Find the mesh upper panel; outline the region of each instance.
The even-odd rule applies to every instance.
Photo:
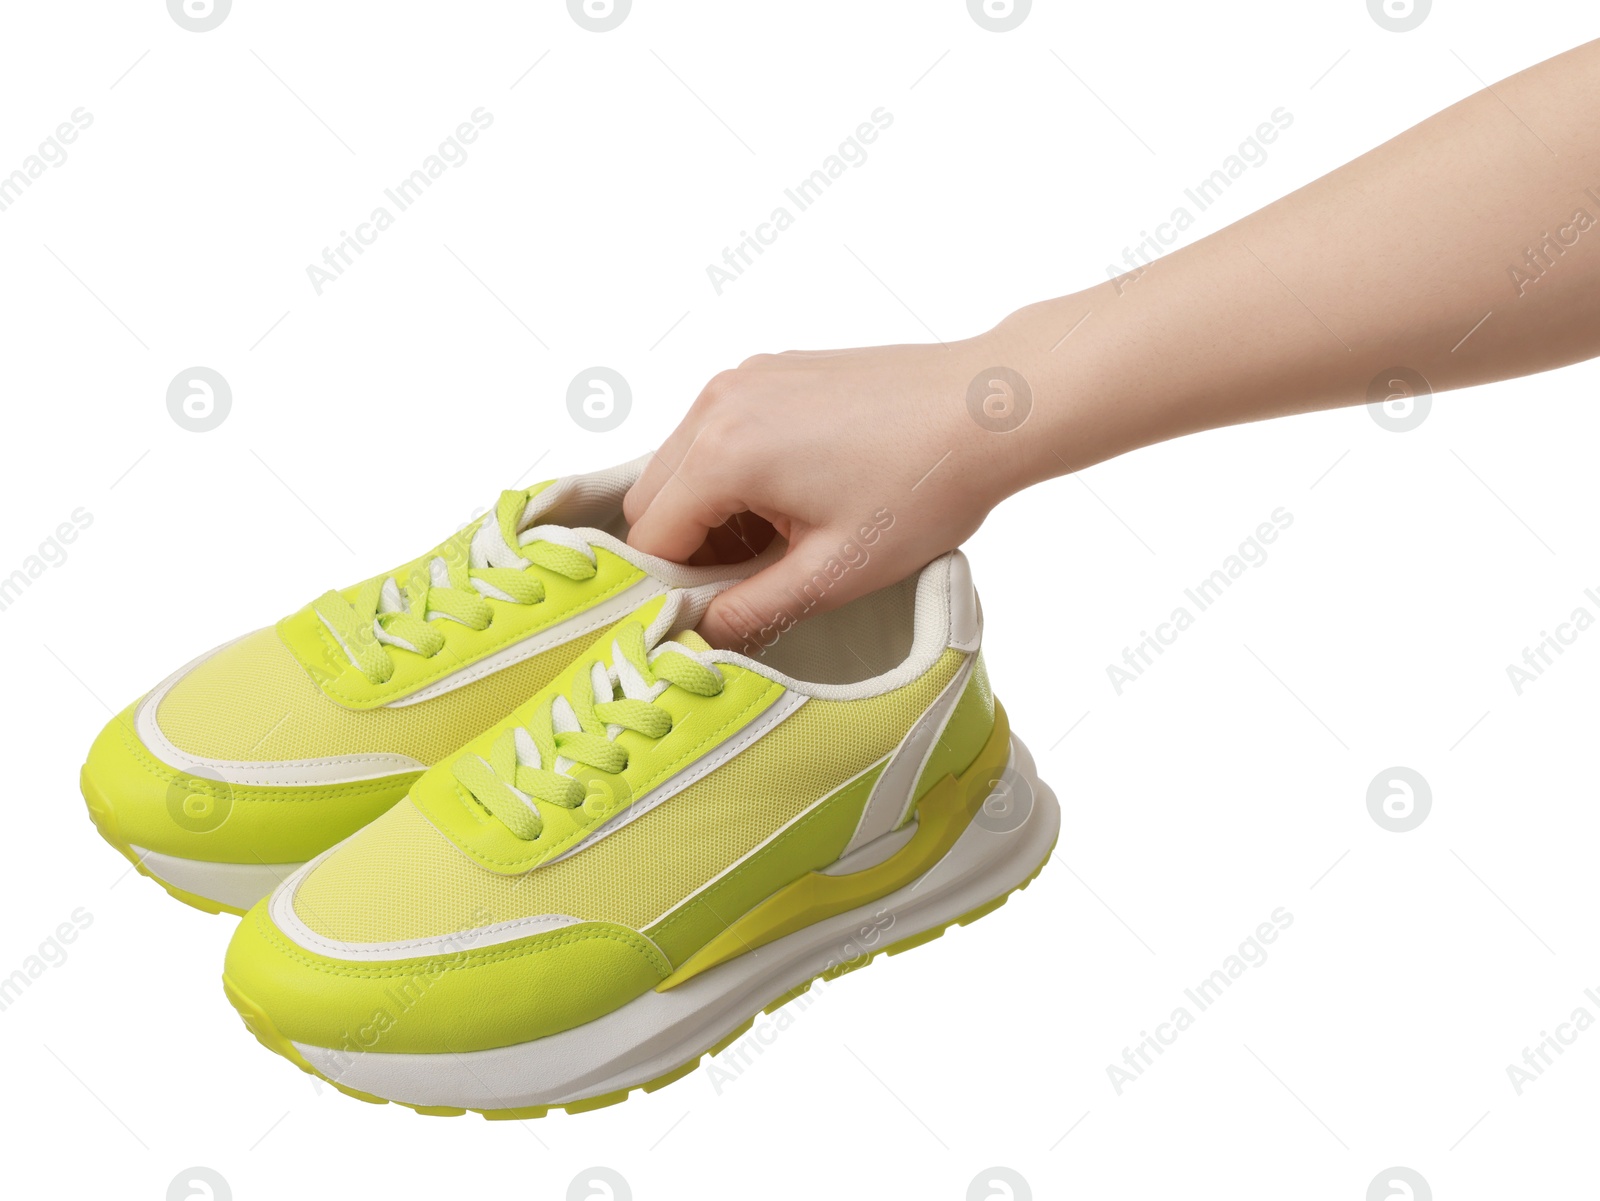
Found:
[[[502,876],[481,867],[452,844],[407,800],[343,845],[301,884],[294,903],[298,917],[323,937],[354,942],[383,942],[434,936],[544,913],[615,922],[641,931],[824,796],[896,748],[911,725],[955,675],[964,656],[948,649],[932,669],[910,684],[873,698],[844,701],[812,699],[730,762],[582,852],[518,876]]]
[[[434,698],[417,704],[360,711],[345,708],[326,697],[272,628],[252,633],[207,659],[178,681],[162,700],[155,716],[162,731],[179,749],[201,757],[255,762],[303,759],[360,753],[397,753],[432,765],[503,718],[555,677],[602,634],[600,630]]]

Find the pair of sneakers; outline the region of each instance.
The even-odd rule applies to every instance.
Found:
[[[493,511],[396,572],[323,596],[275,625],[235,640],[186,665],[111,721],[92,746],[80,783],[99,833],[174,897],[202,910],[243,914],[226,955],[223,990],[261,1043],[351,1095],[432,1112],[519,1118],[595,1108],[675,1080],[811,983],[911,947],[992,910],[1040,871],[1056,840],[1060,811],[992,694],[980,651],[981,615],[966,558],[952,551],[902,583],[791,625],[751,654],[714,650],[692,630],[715,593],[767,564],[778,548],[736,568],[675,565],[629,548],[621,503],[643,462],[503,493]]]

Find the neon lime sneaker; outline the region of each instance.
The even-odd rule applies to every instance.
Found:
[[[1059,808],[992,695],[979,651],[980,615],[965,558],[952,552],[908,581],[792,627],[756,659],[710,648],[692,631],[669,636],[694,619],[675,592],[652,602],[599,640],[546,690],[414,783],[407,800],[297,872],[241,921],[226,956],[224,989],[260,1042],[352,1095],[433,1112],[520,1118],[600,1107],[673,1081],[810,983],[910,947],[993,910],[1040,871],[1058,836]]]
[[[418,559],[384,576],[323,596],[269,628],[250,633],[191,662],[113,719],[92,745],[80,781],[92,817],[102,836],[175,897],[206,911],[242,913],[300,866],[389,809],[429,767],[501,720],[565,669],[599,634],[672,589],[688,589],[687,604],[703,607],[714,591],[764,564],[775,551],[736,568],[685,568],[628,548],[621,500],[643,467],[643,461],[503,493],[494,509]]]

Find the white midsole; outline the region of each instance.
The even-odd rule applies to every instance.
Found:
[[[301,867],[301,863],[255,864],[219,863],[172,856],[131,846],[144,868],[163,882],[189,893],[242,910],[247,910]]]
[[[612,1013],[571,1030],[516,1045],[466,1053],[426,1054],[336,1050],[300,1043],[294,1045],[319,1072],[345,1086],[412,1105],[496,1109],[565,1104],[650,1082],[704,1053],[778,997],[832,967],[855,962],[875,950],[949,922],[1019,886],[1037,870],[1058,835],[1061,814],[1054,793],[1039,780],[1028,749],[1013,736],[1010,760],[996,792],[1016,797],[1030,790],[1033,803],[1014,829],[994,829],[1011,821],[973,821],[934,868],[911,884],[862,907],[815,924],[705,972],[666,992],[649,991]],[[864,945],[863,930],[874,932],[872,946]]]

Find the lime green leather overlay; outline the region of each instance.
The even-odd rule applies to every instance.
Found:
[[[679,964],[767,897],[808,872],[817,871],[835,862],[853,835],[865,805],[884,765],[879,763],[806,814],[726,876],[646,931],[674,964]],[[963,773],[984,748],[995,728],[995,703],[981,655],[921,775],[905,817],[908,821],[929,791],[944,777]]]
[[[590,922],[551,931],[513,942],[406,960],[355,963],[314,954],[292,942],[272,923],[263,899],[241,921],[226,955],[224,981],[259,1007],[283,1035],[292,1040],[347,1053],[366,1051],[432,1054],[498,1048],[555,1034],[601,1017],[647,991],[671,970],[647,939],[611,923]]]
[[[835,862],[854,833],[869,795],[883,768],[882,761],[809,810],[729,872],[645,931],[673,964],[679,964],[782,885]]]
[[[92,792],[91,804],[107,814],[123,843],[164,854],[214,863],[298,863],[313,857],[394,806],[421,773],[410,772],[367,781],[317,787],[259,787],[234,784],[191,776],[158,760],[143,745],[133,729],[134,704],[108,723],[92,745],[81,778],[86,795]]]
[[[906,886],[934,867],[966,829],[1003,773],[1010,751],[1009,727],[1002,707],[997,706],[994,727],[981,753],[960,777],[945,775],[918,803],[918,825],[909,842],[895,854],[878,865],[852,874],[831,876],[814,871],[781,888],[714,937],[657,987],[661,991],[672,988],[711,968],[824,919],[862,906]]]

